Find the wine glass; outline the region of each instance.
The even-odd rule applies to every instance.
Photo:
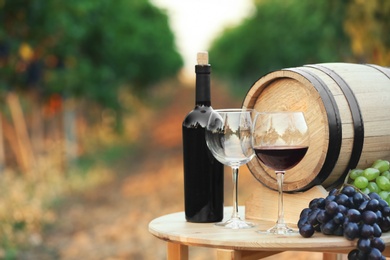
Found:
[[[250,228],[254,226],[254,224],[241,219],[238,212],[238,171],[240,166],[245,164],[251,160],[255,155],[251,145],[251,136],[252,120],[251,116],[252,110],[238,109],[222,109],[220,110],[216,110],[210,115],[206,129],[206,142],[208,147],[213,155],[219,162],[232,168],[233,178],[233,212],[231,218],[225,222],[216,223],[216,225],[228,228],[235,229]]]
[[[297,231],[287,226],[284,220],[283,195],[283,181],[285,172],[299,163],[305,155],[309,146],[309,130],[302,112],[267,112],[263,113],[257,113],[253,121],[252,146],[258,159],[265,165],[275,170],[278,187],[278,218],[275,226],[265,231],[258,231],[261,233],[285,234],[296,233]]]

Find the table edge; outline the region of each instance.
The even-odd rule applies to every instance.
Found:
[[[177,228],[184,226],[192,226],[197,225],[201,228],[209,228],[210,223],[202,224],[187,223],[184,216],[184,212],[176,212],[155,218],[148,225],[149,232],[156,237],[162,240],[169,242],[182,244],[190,246],[197,246],[215,248],[238,250],[259,251],[305,251],[328,252],[332,252],[347,251],[356,248],[357,240],[350,241],[343,237],[339,236],[327,236],[316,232],[313,237],[309,238],[298,237],[294,237],[292,243],[287,243],[287,240],[292,238],[283,236],[279,238],[273,237],[273,240],[277,239],[277,243],[270,244],[265,242],[263,238],[258,240],[244,241],[237,241],[229,239],[213,239],[209,237],[202,237],[202,231],[184,234],[178,232]],[[247,231],[220,229],[219,231],[225,233],[227,238],[241,232],[249,232]],[[162,229],[158,227],[160,222],[165,220],[171,220],[165,225],[175,225],[172,230]],[[386,244],[390,245],[390,233],[384,239]],[[244,211],[244,207],[240,207],[240,212]],[[311,243],[310,247],[306,246]],[[225,207],[229,210],[230,207]]]

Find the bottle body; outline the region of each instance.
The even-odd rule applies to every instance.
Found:
[[[189,113],[185,119],[182,126],[183,144],[184,180],[185,206],[185,212],[186,220],[190,222],[202,223],[213,222],[220,222],[223,218],[223,193],[224,179],[223,172],[224,166],[214,158],[207,146],[205,139],[205,130],[209,116],[212,111],[212,106],[207,106],[197,105],[194,110]]]
[[[184,178],[185,212],[186,220],[190,222],[202,223],[213,222],[220,222],[223,218],[224,175],[223,177],[224,166],[214,158],[207,146],[205,138],[205,131],[210,115],[213,110],[211,106],[210,93],[210,76],[211,68],[208,62],[208,53],[198,53],[198,63],[195,67],[196,78],[195,107],[186,117],[183,122],[182,128],[183,148]]]

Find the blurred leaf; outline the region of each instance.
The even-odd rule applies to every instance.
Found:
[[[255,14],[236,27],[227,29],[212,45],[210,53],[213,57],[213,65],[215,73],[228,79],[242,82],[238,85],[249,85],[268,72],[279,69],[311,63],[339,61],[350,57],[349,41],[343,30],[343,20],[345,9],[344,1],[326,0],[311,1],[307,0],[264,0],[258,1]]]
[[[13,230],[16,231],[22,231],[24,230],[26,226],[26,222],[23,220],[19,221],[17,221],[13,223]]]
[[[359,62],[372,63],[384,66],[389,66],[390,64],[390,1],[378,0],[365,1],[351,0],[347,10],[347,15],[345,23],[345,27],[352,42],[352,49]]]
[[[162,79],[174,76],[183,65],[182,59],[176,49],[174,42],[174,36],[169,26],[167,14],[150,4],[148,0],[118,0],[114,1],[108,0],[95,1],[91,0],[4,0],[0,6],[0,20],[3,25],[0,29],[0,86],[3,90],[12,89],[19,89],[24,90],[35,89],[42,94],[59,93],[69,96],[81,96],[97,101],[106,106],[118,108],[117,94],[118,88],[123,85],[130,86],[137,92],[141,92],[150,87],[156,82]]]

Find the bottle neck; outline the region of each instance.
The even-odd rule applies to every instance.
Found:
[[[209,65],[195,65],[196,81],[196,94],[195,105],[198,106],[211,106],[210,89],[210,80],[211,66]]]

